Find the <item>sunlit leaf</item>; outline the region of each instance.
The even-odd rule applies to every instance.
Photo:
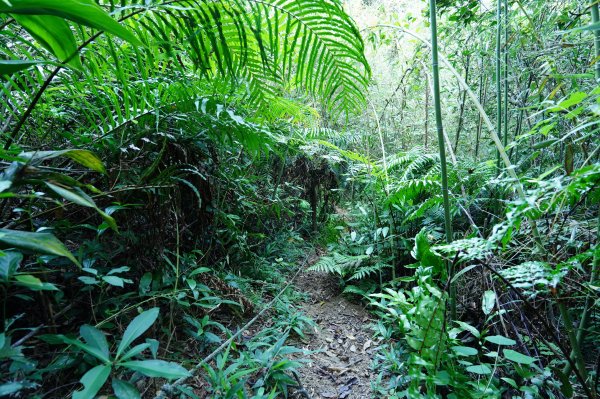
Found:
[[[8,1],[0,1],[0,13],[5,13],[31,15],[50,15],[59,17],[115,35],[136,45],[141,45],[141,42],[128,30],[115,21],[114,19],[94,2],[90,0],[12,0]]]

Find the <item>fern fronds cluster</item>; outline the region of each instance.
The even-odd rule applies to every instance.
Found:
[[[336,274],[349,281],[354,280],[361,280],[390,266],[382,262],[373,263],[374,257],[366,255],[354,255],[342,254],[338,252],[334,252],[330,255],[321,257],[320,260],[308,269],[310,271],[327,272],[325,273]]]

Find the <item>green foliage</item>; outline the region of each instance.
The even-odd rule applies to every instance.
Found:
[[[85,325],[80,328],[80,335],[84,341],[60,335],[56,337],[64,343],[72,346],[77,350],[90,355],[94,358],[92,364],[100,362],[99,364],[90,369],[81,377],[80,382],[84,385],[84,389],[73,393],[73,399],[80,399],[93,397],[101,390],[111,373],[136,372],[148,377],[159,377],[169,379],[174,379],[188,376],[189,372],[183,367],[176,363],[157,359],[131,360],[141,357],[142,353],[152,347],[152,342],[148,340],[144,343],[131,347],[132,343],[148,330],[156,320],[159,314],[159,308],[154,308],[143,312],[134,318],[127,327],[113,357],[110,353],[110,346],[103,332],[92,326]],[[136,388],[128,382],[115,379],[113,385],[117,391],[140,396]],[[152,350],[156,356],[156,348]]]

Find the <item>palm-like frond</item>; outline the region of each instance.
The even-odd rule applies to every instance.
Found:
[[[363,104],[370,71],[363,53],[363,43],[355,24],[344,12],[339,2],[334,0],[123,0],[117,8],[113,1],[102,0],[98,3],[111,11],[112,16],[135,33],[146,46],[142,48],[79,26],[75,34],[80,45],[84,68],[83,73],[67,69],[51,72],[52,66],[41,66],[13,74],[4,86],[0,100],[4,115],[10,116],[4,121],[5,128],[14,127],[13,136],[19,137],[22,126],[17,122],[40,102],[50,103],[53,96],[46,91],[70,93],[72,101],[81,101],[88,110],[85,116],[105,133],[165,106],[186,101],[195,101],[198,93],[215,92],[234,94],[263,114],[271,112],[281,115],[294,108],[286,97],[314,95],[322,100],[328,110],[337,114],[359,109]],[[52,58],[40,45],[20,37],[21,28],[13,21],[8,21],[6,31],[0,37],[0,56],[11,59],[27,59]],[[100,108],[94,102],[100,98]]]

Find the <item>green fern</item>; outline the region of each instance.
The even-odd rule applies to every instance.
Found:
[[[332,274],[337,274],[343,277],[347,276],[361,266],[363,262],[370,258],[366,255],[357,255],[357,256],[341,254],[337,252],[333,252],[330,256],[324,256],[320,258],[321,259],[307,270],[312,271],[324,272]]]
[[[368,265],[362,266],[356,269],[353,273],[348,279],[348,281],[355,280],[361,280],[372,275],[373,274],[381,272],[383,269],[390,268],[390,265],[383,263],[379,262],[372,265]]]

